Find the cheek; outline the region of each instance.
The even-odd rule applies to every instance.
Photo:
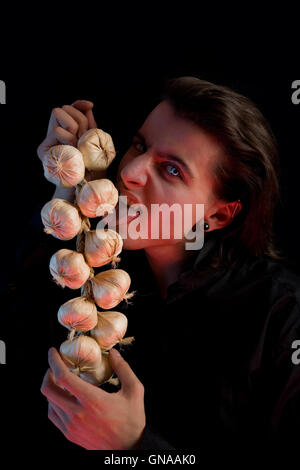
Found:
[[[181,211],[182,216],[180,224],[180,217],[172,220],[171,225],[173,227],[181,227],[182,233],[187,230],[189,230],[198,222],[205,217],[206,211],[210,205],[210,188],[204,185],[203,189],[199,190],[200,189],[193,190],[190,188],[183,190],[177,189],[175,193],[167,197],[168,201],[165,201],[170,205],[175,204],[179,207],[180,205]]]

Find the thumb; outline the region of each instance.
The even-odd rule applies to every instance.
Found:
[[[120,380],[122,387],[122,391],[125,393],[131,394],[141,389],[142,391],[143,386],[129,365],[115,348],[110,350],[109,356],[110,364]]]

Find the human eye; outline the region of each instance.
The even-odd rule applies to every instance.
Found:
[[[146,146],[142,141],[134,140],[132,142],[132,146],[141,153],[144,153],[146,150]]]
[[[164,170],[168,176],[172,177],[170,178],[174,178],[178,177],[181,178],[181,173],[178,167],[170,163],[164,163],[163,166]]]

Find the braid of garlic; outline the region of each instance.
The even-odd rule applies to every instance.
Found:
[[[91,230],[90,229],[91,225],[88,218],[87,217],[83,217],[81,228],[77,236],[76,241],[76,250],[81,253],[84,254],[85,248],[85,241],[86,233]]]
[[[88,217],[82,215],[82,222],[81,229],[77,236],[76,241],[76,250],[84,255],[85,249],[85,245],[86,233],[90,231],[91,224]],[[94,302],[93,292],[89,280],[94,277],[94,271],[92,267],[90,267],[90,277],[82,287],[81,290],[81,295],[86,297],[90,301]],[[75,194],[75,203],[76,207],[80,210],[77,204],[77,199],[80,192],[83,186],[87,182],[84,178],[83,181],[79,183],[76,187]]]
[[[128,304],[128,299],[132,298],[135,292],[129,293],[130,277],[125,271],[116,269],[117,263],[121,260],[118,256],[122,249],[122,240],[118,233],[110,230],[99,232],[97,239],[91,228],[89,217],[97,217],[113,210],[118,201],[118,192],[111,181],[105,178],[105,171],[116,154],[111,137],[99,129],[87,130],[78,143],[79,151],[74,148],[74,156],[80,164],[82,155],[87,175],[95,174],[102,175],[100,179],[89,182],[83,177],[78,177],[75,185],[75,196],[72,207],[68,207],[68,211],[78,211],[78,220],[69,237],[77,230],[76,245],[76,253],[69,250],[60,250],[53,263],[52,272],[58,277],[60,285],[66,285],[72,289],[79,285],[81,290],[81,296],[70,300],[61,306],[58,312],[58,321],[69,329],[68,339],[60,346],[60,352],[64,361],[70,369],[84,380],[98,386],[108,381],[116,386],[120,381],[115,377],[108,358],[108,351],[117,343],[121,347],[132,343],[134,337],[124,337],[127,327],[127,318],[123,313],[106,310],[125,300]],[[65,146],[62,146],[53,153],[54,157],[58,151],[68,163],[73,156],[71,147],[66,148],[68,152],[66,160]],[[110,262],[113,269],[95,275],[93,267],[98,267]],[[77,267],[81,264],[82,273],[80,282],[74,281],[74,272],[76,279]],[[64,175],[69,175],[72,169],[70,164],[65,170]],[[96,304],[107,311],[97,311]],[[68,219],[75,220],[73,213]],[[87,247],[87,235],[89,239],[89,247]],[[70,279],[66,278],[70,272]]]
[[[90,280],[89,280],[82,286],[81,291],[81,295],[84,296],[90,301],[95,303],[92,286]],[[92,267],[91,270],[91,278],[94,276]]]

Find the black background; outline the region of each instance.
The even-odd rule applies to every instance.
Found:
[[[276,211],[275,230],[281,247],[297,272],[300,264],[299,195],[300,146],[299,142],[300,120],[300,107],[291,103],[292,82],[300,78],[300,70],[295,39],[284,34],[284,22],[274,25],[270,22],[260,24],[260,35],[257,31],[259,14],[245,25],[243,13],[237,29],[225,24],[224,32],[219,29],[211,17],[202,16],[191,25],[194,12],[189,10],[186,17],[174,23],[171,12],[158,24],[160,13],[145,26],[145,13],[137,13],[120,28],[123,15],[119,12],[117,25],[113,15],[104,19],[98,12],[83,10],[82,17],[52,22],[51,27],[39,19],[33,26],[26,23],[20,31],[16,25],[6,33],[0,70],[0,79],[6,82],[7,104],[0,107],[1,201],[1,285],[5,286],[13,274],[15,253],[27,223],[38,203],[49,201],[55,188],[43,178],[42,166],[36,154],[37,147],[45,137],[51,110],[79,99],[88,99],[95,103],[94,112],[98,126],[112,135],[117,151],[116,165],[126,148],[134,132],[152,108],[162,84],[166,78],[190,75],[231,87],[252,99],[258,106],[270,123],[278,142],[281,162],[281,204]],[[0,365],[1,391],[5,397],[2,401],[9,421],[14,397],[19,396],[22,403],[22,387],[33,387],[29,384],[20,384],[19,390],[10,391],[10,384],[15,387],[18,368],[33,367],[34,359],[26,357],[26,347],[24,341],[24,354],[19,363],[10,361],[10,353],[15,346],[14,325],[18,318],[11,319],[11,328],[3,311],[0,325],[0,339],[5,340],[7,348],[7,365]],[[24,312],[28,317],[28,331],[38,331],[37,319],[30,319],[30,312]],[[18,408],[33,406],[27,402]],[[233,39],[228,39],[228,32],[233,33]],[[203,26],[210,26],[204,34]],[[27,36],[30,28],[30,41]]]

